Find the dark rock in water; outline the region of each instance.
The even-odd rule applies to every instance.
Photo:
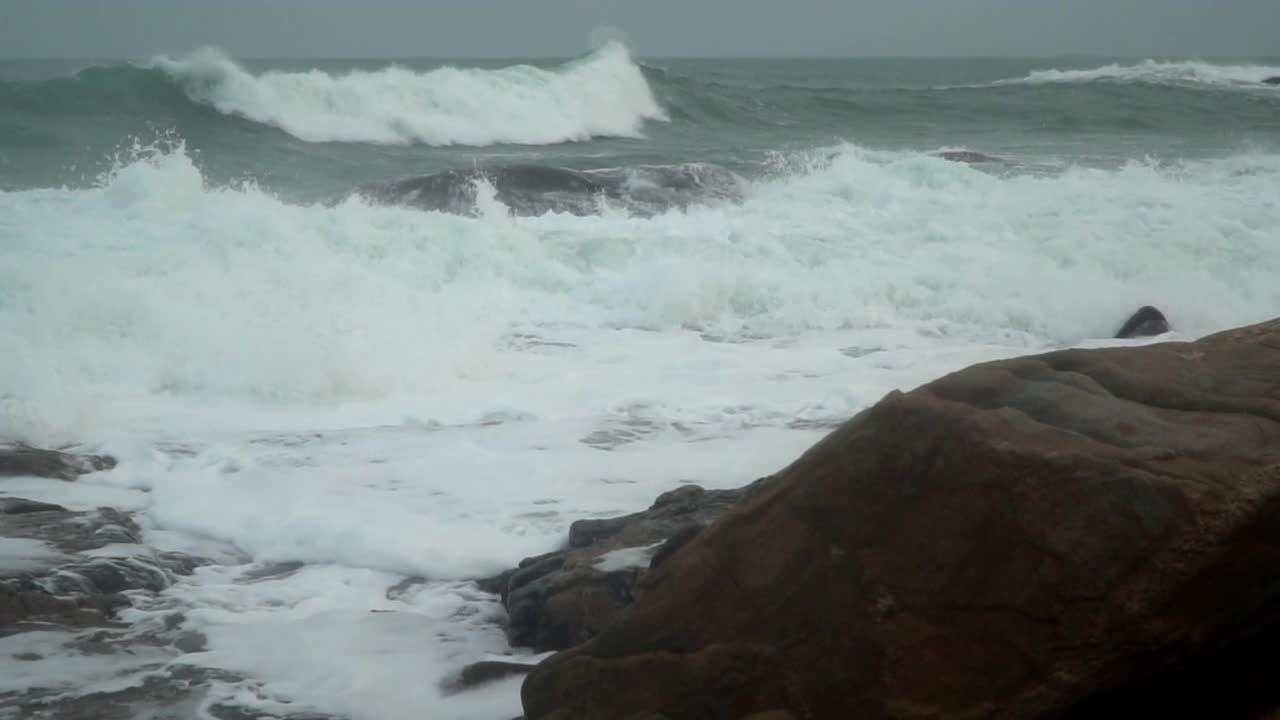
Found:
[[[33,567],[29,564],[13,568],[0,566],[0,635],[20,631],[35,622],[77,627],[107,623],[118,608],[130,605],[123,592],[141,590],[157,592],[170,586],[177,576],[190,574],[202,561],[179,553],[148,553],[139,546],[141,555],[134,557],[94,557],[81,554],[112,544],[138,545],[141,532],[130,516],[108,507],[88,512],[73,512],[60,506],[18,498],[4,498],[0,505],[0,537],[39,541],[47,546],[51,554]]]
[[[464,667],[456,678],[446,684],[444,689],[447,694],[455,694],[478,686],[510,677],[527,674],[534,666],[533,664],[490,660],[477,662]]]
[[[1272,76],[1274,77],[1269,77],[1262,80],[1262,83],[1270,85],[1280,85],[1280,76]]]
[[[110,620],[116,609],[128,605],[128,601],[121,596],[100,596],[81,598],[58,597],[38,587],[29,587],[20,591],[7,582],[0,582],[0,638],[21,631],[30,623],[49,623],[61,626],[79,627],[103,624]]]
[[[79,553],[112,544],[136,544],[140,542],[141,531],[129,515],[111,508],[100,508],[94,511],[74,512],[59,506],[17,498],[5,498],[20,511],[0,513],[0,537],[20,538],[43,541],[60,552],[71,554]],[[6,569],[0,565],[0,576]]]
[[[0,497],[0,515],[16,515],[37,512],[68,512],[64,507],[53,504],[12,497]]]
[[[290,576],[304,567],[304,563],[296,561],[282,561],[262,564],[245,571],[236,578],[235,582],[239,584],[249,584],[272,580],[276,580]]]
[[[737,177],[723,168],[701,164],[597,170],[578,170],[559,167],[517,164],[490,168],[460,169],[362,186],[356,193],[379,202],[404,205],[421,209],[467,215],[476,214],[479,183],[484,182],[491,186],[498,201],[518,215],[540,215],[551,211],[585,215],[599,213],[601,201],[609,201],[637,214],[650,214],[710,200],[739,198],[741,193]]]
[[[973,164],[1003,162],[1000,158],[979,152],[967,150],[948,150],[935,153],[936,156],[950,161]]]
[[[208,646],[208,640],[206,635],[197,631],[187,631],[178,635],[173,644],[174,647],[183,652],[188,653],[201,652],[206,650]]]
[[[895,391],[814,445],[759,492],[747,497],[639,580],[635,602],[592,640],[544,660],[525,680],[521,697],[529,720],[580,718],[993,718],[1257,717],[1280,704],[1280,684],[1259,653],[1280,643],[1280,319],[1187,342],[1057,352],[975,365],[905,393]]]
[[[116,464],[116,460],[110,456],[100,455],[75,455],[52,450],[34,448],[23,445],[0,445],[0,476],[32,476],[71,480],[85,473],[113,468]]]
[[[400,581],[386,590],[385,597],[389,600],[399,600],[415,588],[426,584],[429,582],[427,578],[419,576],[411,576]]]
[[[565,649],[593,637],[635,599],[635,584],[648,568],[630,561],[612,568],[603,556],[613,551],[636,549],[632,560],[640,560],[652,552],[648,565],[667,559],[700,530],[746,496],[764,486],[768,477],[747,486],[730,490],[707,490],[695,485],[683,486],[661,495],[648,510],[621,517],[598,520],[579,520],[569,527],[569,548],[522,561],[519,567],[478,582],[481,589],[501,595],[509,616],[507,632],[511,645],[532,647],[536,652]]]
[[[174,663],[153,669],[138,683],[114,690],[101,690],[83,693],[69,693],[63,687],[33,688],[24,692],[7,693],[0,700],[0,707],[16,714],[6,715],[0,709],[0,716],[36,720],[137,720],[141,718],[169,719],[207,717],[223,720],[345,720],[341,717],[307,712],[265,712],[256,702],[244,708],[220,703],[208,704],[205,696],[211,686],[243,682],[245,678],[229,672],[179,663]],[[288,707],[285,700],[279,707]]]
[[[1143,306],[1127,320],[1114,337],[1118,339],[1129,339],[1159,335],[1170,331],[1170,326],[1163,314],[1153,306]]]

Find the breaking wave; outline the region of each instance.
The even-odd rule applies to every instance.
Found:
[[[1022,78],[999,81],[997,85],[1009,85],[1065,83],[1084,83],[1101,81],[1184,85],[1189,84],[1225,87],[1258,86],[1269,78],[1280,76],[1280,67],[1257,65],[1219,65],[1196,61],[1164,62],[1149,59],[1130,65],[1113,64],[1089,69],[1051,69],[1034,71]]]
[[[666,120],[642,72],[625,47],[612,42],[585,57],[551,69],[519,64],[498,69],[443,67],[421,73],[395,66],[373,71],[351,71],[337,76],[315,69],[305,72],[270,71],[255,75],[217,50],[205,49],[180,59],[158,57],[149,63],[177,81],[192,100],[213,107],[220,112],[277,127],[304,141],[483,146],[504,143],[537,145],[579,141],[600,137],[639,137],[645,122]]]

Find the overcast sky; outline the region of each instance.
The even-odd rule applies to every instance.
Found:
[[[644,56],[710,56],[1041,55],[1080,54],[1139,56],[1280,56],[1280,0],[415,0],[0,0],[0,57],[147,57],[158,53],[179,54],[210,44],[242,57],[564,57],[586,51],[593,28],[611,26],[622,29],[635,53]]]

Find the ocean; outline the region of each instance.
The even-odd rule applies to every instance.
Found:
[[[1280,59],[1111,58],[690,60],[634,57],[622,44],[607,44],[573,60],[240,60],[211,49],[135,62],[0,62],[0,439],[114,454],[120,466],[68,483],[21,478],[0,482],[0,492],[85,510],[106,505],[134,513],[146,542],[110,550],[144,561],[162,551],[187,552],[210,562],[158,594],[138,593],[121,617],[136,628],[181,626],[208,641],[193,652],[143,645],[129,652],[87,653],[62,630],[0,637],[0,716],[36,696],[54,704],[202,669],[184,708],[190,717],[509,718],[520,714],[517,678],[452,696],[440,684],[466,663],[508,654],[499,602],[469,582],[564,544],[570,521],[633,512],[680,483],[733,488],[779,469],[839,423],[884,396],[980,361],[1054,349],[1152,342],[1110,339],[1129,314],[1146,303],[1165,310],[1174,332],[1155,340],[1190,339],[1280,313],[1280,89]],[[0,559],[36,563],[44,549],[0,540]],[[161,715],[143,702],[134,717]]]

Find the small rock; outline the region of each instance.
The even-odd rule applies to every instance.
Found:
[[[404,579],[387,589],[385,596],[387,600],[398,600],[402,598],[415,587],[426,584],[428,581],[425,577],[413,576]]]
[[[1170,331],[1170,326],[1162,312],[1152,306],[1144,306],[1132,315],[1124,324],[1114,337],[1118,339],[1129,339],[1159,335]]]
[[[118,463],[113,457],[102,455],[75,455],[52,450],[35,448],[24,445],[0,446],[0,476],[34,476],[68,480],[72,480],[85,473],[113,468]]]
[[[1280,85],[1280,76],[1274,76],[1263,79],[1262,82],[1263,84],[1272,85]]]
[[[471,689],[477,686],[501,680],[509,677],[527,675],[535,665],[531,664],[502,661],[486,660],[467,665],[452,682],[447,683],[444,689],[446,694],[453,694]]]
[[[207,649],[208,642],[207,637],[203,633],[196,631],[185,631],[174,641],[174,647],[179,650],[186,653],[191,653],[202,652]]]
[[[55,504],[41,502],[15,497],[2,497],[0,501],[0,515],[15,515],[42,512],[70,512],[65,508]]]
[[[1000,158],[984,154],[980,152],[968,150],[949,150],[937,152],[936,156],[950,161],[970,164],[1000,162]]]
[[[38,588],[17,589],[7,584],[0,584],[0,637],[10,634],[17,628],[31,622],[49,622],[67,626],[84,626],[99,625],[109,618],[113,610],[113,602],[124,598],[97,598],[103,601],[98,604],[57,597]]]

